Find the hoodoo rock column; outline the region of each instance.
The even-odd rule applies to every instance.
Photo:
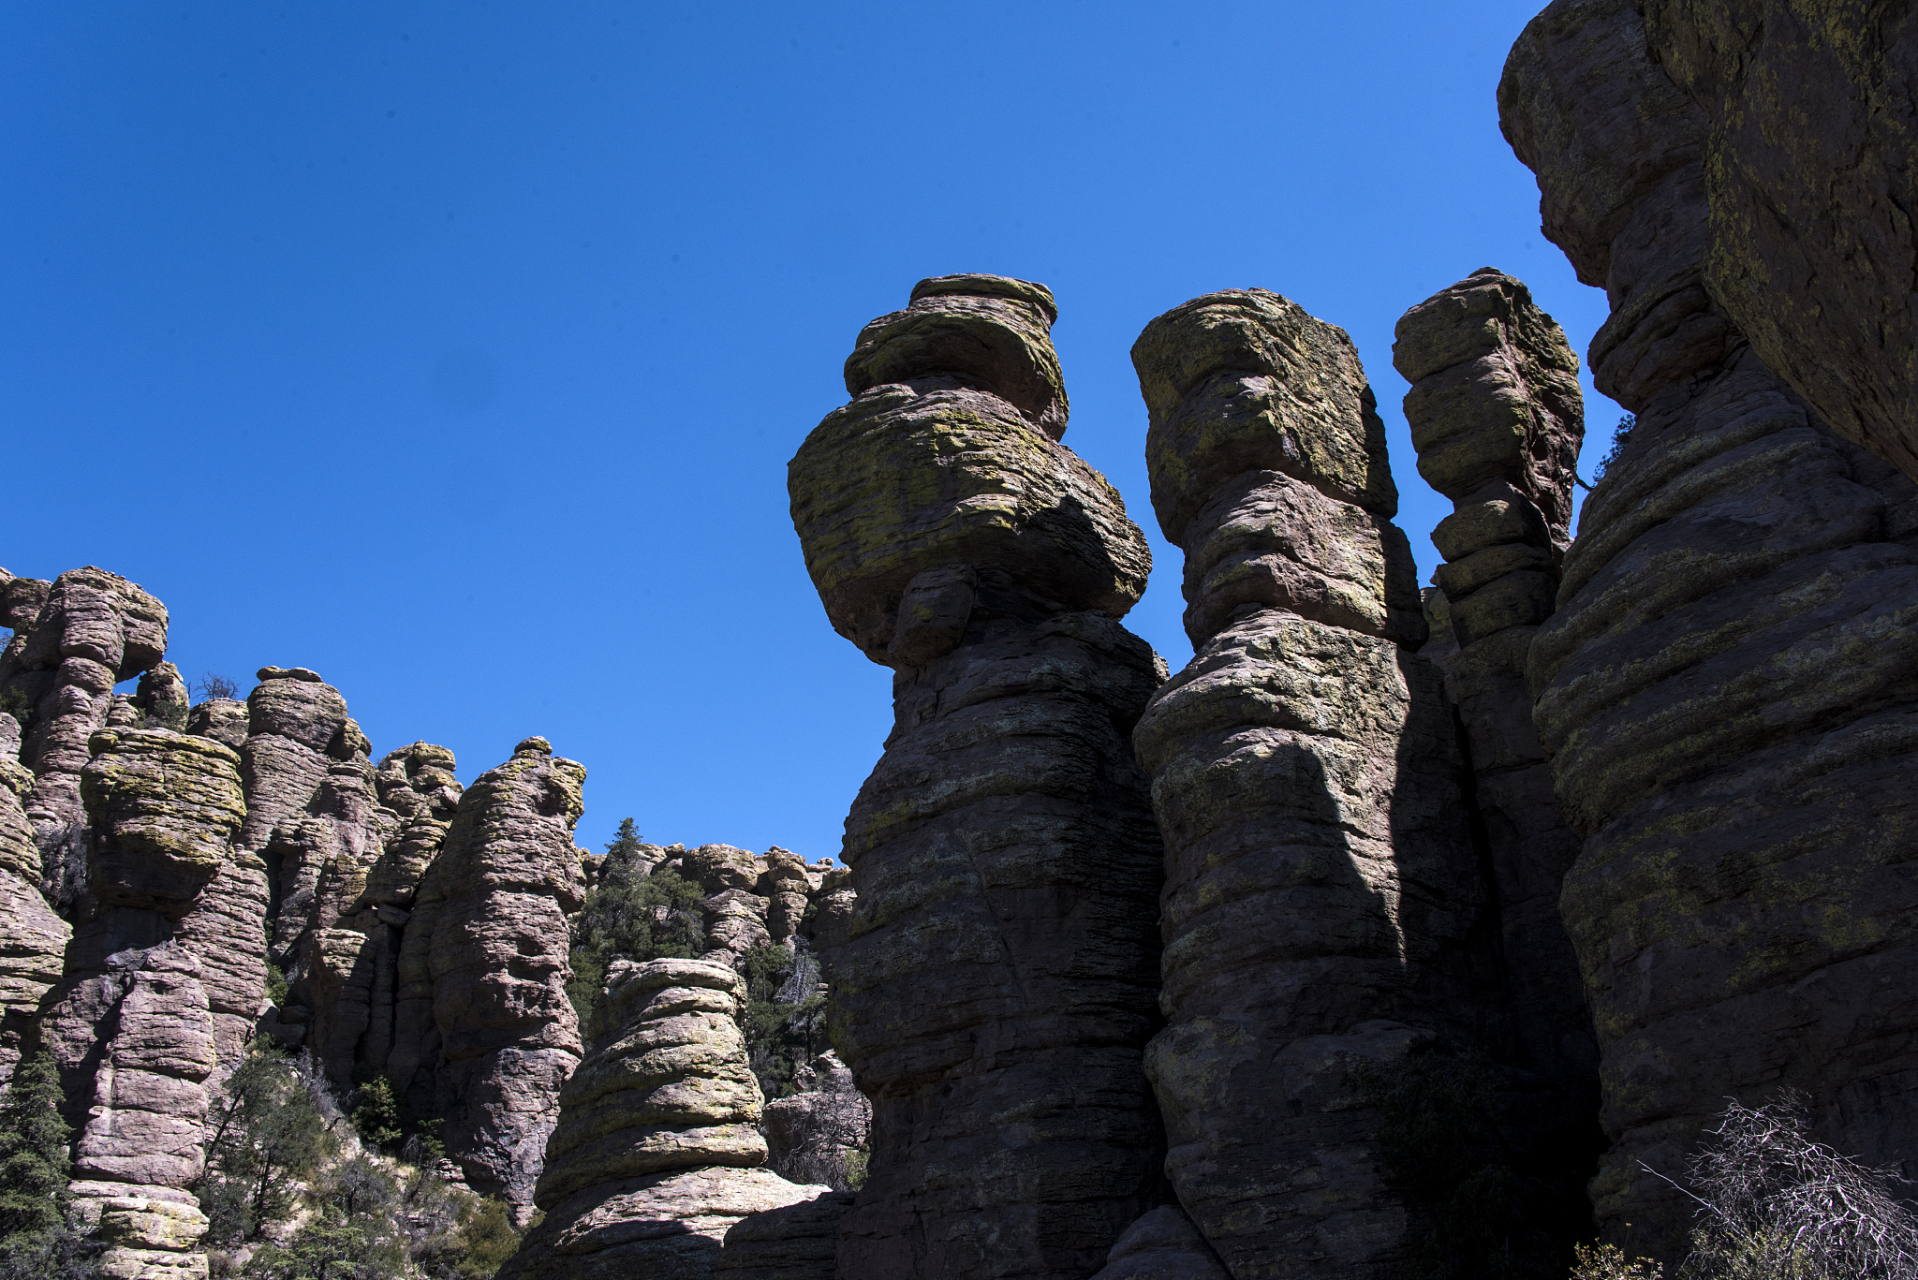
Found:
[[[1755,1105],[1792,1086],[1807,1094],[1816,1137],[1875,1164],[1899,1162],[1918,1149],[1918,1012],[1904,995],[1918,960],[1918,803],[1909,784],[1918,760],[1918,492],[1884,460],[1828,431],[1767,367],[1705,287],[1711,230],[1706,116],[1652,58],[1632,0],[1558,0],[1530,23],[1511,52],[1498,93],[1504,131],[1539,182],[1545,226],[1587,283],[1606,287],[1613,311],[1589,352],[1597,386],[1636,414],[1636,425],[1584,506],[1552,614],[1529,647],[1536,724],[1568,819],[1585,839],[1560,903],[1591,1002],[1601,1052],[1602,1122],[1613,1141],[1592,1190],[1605,1233],[1630,1247],[1671,1257],[1683,1254],[1691,1206],[1655,1172],[1673,1176],[1727,1096]]]
[[[1062,444],[1067,402],[1048,331],[1057,311],[1043,286],[988,275],[922,280],[908,308],[868,324],[844,370],[852,402],[825,417],[790,464],[792,511],[811,575],[835,629],[894,674],[895,726],[847,821],[844,854],[858,899],[822,936],[836,1047],[875,1109],[869,1180],[841,1228],[838,1265],[845,1280],[1086,1277],[1098,1269],[1121,1232],[1148,1207],[1159,1176],[1160,1131],[1140,1055],[1154,1022],[1154,917],[1162,851],[1128,735],[1164,670],[1148,646],[1117,624],[1143,591],[1150,553],[1113,487]]]
[[[1487,899],[1461,801],[1461,763],[1438,669],[1414,653],[1426,633],[1408,542],[1389,519],[1397,507],[1380,418],[1349,337],[1276,294],[1254,289],[1206,295],[1149,323],[1132,351],[1152,423],[1147,444],[1154,507],[1166,536],[1185,551],[1186,626],[1197,655],[1155,695],[1134,735],[1166,841],[1163,1010],[1167,1020],[1146,1058],[1168,1128],[1167,1172],[1186,1211],[1235,1277],[1388,1277],[1406,1260],[1408,1209],[1383,1170],[1375,1113],[1352,1082],[1355,1067],[1393,1063],[1423,1043],[1468,1047],[1497,1041],[1473,996],[1474,928]]]

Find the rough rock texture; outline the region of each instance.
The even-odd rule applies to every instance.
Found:
[[[767,870],[760,885],[768,904],[766,925],[770,938],[777,942],[785,942],[800,932],[813,889],[809,868],[801,857],[775,845],[765,856]]]
[[[741,1219],[726,1232],[717,1272],[727,1280],[837,1280],[836,1249],[839,1225],[855,1199],[850,1191],[827,1192],[807,1201],[755,1213]]]
[[[1497,924],[1517,1043],[1513,1061],[1527,1070],[1550,1113],[1548,1142],[1572,1162],[1587,1154],[1597,1100],[1596,1052],[1577,965],[1557,907],[1562,885],[1582,843],[1563,818],[1533,722],[1526,666],[1533,635],[1552,612],[1572,504],[1573,467],[1584,432],[1577,360],[1558,325],[1535,305],[1523,282],[1487,267],[1410,309],[1397,324],[1393,362],[1412,386],[1404,406],[1425,479],[1455,502],[1455,511],[1432,534],[1447,563],[1436,573],[1456,651],[1442,663],[1472,776],[1471,805],[1497,892]]]
[[[22,803],[31,790],[33,775],[14,759],[0,751],[0,1087],[10,1080],[45,994],[61,976],[72,926],[53,911],[40,891],[41,857]]]
[[[1701,262],[1704,289],[1765,363],[1833,430],[1872,448],[1918,480],[1918,322],[1912,313],[1918,246],[1910,215],[1918,195],[1918,101],[1911,78],[1918,61],[1918,16],[1900,6],[1819,0],[1758,0],[1734,5],[1685,0],[1649,0],[1642,8],[1655,61],[1703,111],[1709,240]]]
[[[1898,996],[1914,962],[1910,777],[1918,727],[1918,571],[1910,547],[1918,522],[1913,486],[1880,458],[1834,435],[1792,395],[1702,286],[1715,234],[1705,159],[1715,144],[1706,114],[1652,61],[1630,0],[1559,0],[1529,24],[1509,57],[1498,97],[1507,138],[1539,178],[1547,227],[1586,279],[1605,284],[1613,310],[1589,352],[1597,384],[1636,414],[1636,427],[1584,506],[1579,537],[1565,558],[1556,614],[1535,635],[1529,659],[1537,725],[1568,818],[1586,839],[1560,903],[1583,972],[1601,1049],[1602,1123],[1614,1142],[1591,1189],[1604,1232],[1635,1250],[1679,1254],[1690,1214],[1677,1192],[1638,1166],[1673,1174],[1726,1096],[1756,1104],[1788,1085],[1807,1093],[1818,1138],[1875,1163],[1897,1163],[1918,1146],[1911,1004]]]
[[[832,993],[832,1039],[874,1107],[870,1178],[842,1226],[838,1267],[847,1280],[887,1277],[1083,1277],[1093,1272],[1157,1183],[1160,1131],[1140,1055],[1152,1027],[1156,958],[1151,931],[1162,851],[1127,735],[1164,669],[1148,646],[1116,624],[1143,589],[1150,553],[1113,487],[1062,444],[1065,399],[1051,383],[1051,295],[1039,285],[966,275],[920,282],[911,307],[868,325],[846,370],[851,403],[824,418],[789,465],[789,495],[807,565],[835,628],[875,661],[894,667],[895,728],[848,816],[844,855],[856,901],[821,901],[818,936]]]
[[[1408,543],[1389,519],[1397,507],[1379,419],[1350,339],[1276,294],[1252,290],[1206,295],[1153,320],[1132,350],[1151,421],[1147,445],[1154,506],[1167,537],[1186,552],[1186,624],[1197,649],[1193,662],[1158,691],[1133,734],[1165,836],[1163,1028],[1146,1055],[1167,1128],[1166,1170],[1182,1206],[1235,1277],[1387,1277],[1406,1248],[1407,1207],[1383,1182],[1373,1113],[1346,1080],[1355,1063],[1392,1061],[1432,1037],[1463,1047],[1499,1043],[1475,984],[1490,982],[1478,922],[1487,900],[1462,801],[1460,757],[1438,670],[1412,651],[1426,636]]]
[[[212,699],[192,706],[189,710],[185,730],[190,734],[212,738],[238,751],[243,750],[249,727],[249,712],[246,704],[230,699]]]
[[[416,1089],[415,1103],[444,1118],[446,1150],[475,1190],[504,1197],[522,1217],[528,1216],[546,1142],[558,1118],[560,1088],[578,1063],[581,1049],[576,1015],[567,997],[569,932],[565,916],[579,909],[584,889],[571,830],[582,812],[583,766],[553,755],[545,738],[521,741],[510,761],[482,775],[461,798],[441,853],[426,870],[399,946],[394,1043],[387,1065],[402,1095]]]
[[[616,960],[609,971],[595,1045],[560,1093],[560,1119],[548,1143],[534,1199],[547,1215],[500,1273],[501,1279],[548,1276],[712,1277],[727,1230],[747,1215],[812,1200],[827,1188],[795,1185],[761,1168],[767,1150],[755,1126],[763,1101],[736,1020],[744,986],[730,967],[703,961],[666,959],[640,964]]]
[[[1146,1213],[1126,1230],[1109,1253],[1107,1264],[1092,1280],[1230,1280],[1229,1273],[1187,1216],[1177,1206],[1161,1206]]]
[[[793,1182],[833,1185],[840,1191],[848,1154],[866,1147],[871,1139],[872,1105],[858,1090],[850,1072],[830,1050],[794,1073],[798,1092],[765,1104],[761,1125],[768,1151],[767,1165]]]
[[[37,779],[25,804],[43,860],[43,889],[57,909],[70,916],[84,893],[86,819],[80,793],[80,774],[91,756],[87,746],[92,733],[106,726],[114,704],[114,684],[160,667],[166,646],[167,614],[163,605],[133,582],[90,566],[61,574],[52,584],[12,577],[4,584],[6,616],[16,633],[0,660],[0,693],[19,696],[33,709],[19,755]]]

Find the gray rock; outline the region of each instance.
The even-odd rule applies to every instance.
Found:
[[[1125,1231],[1108,1256],[1108,1263],[1092,1280],[1229,1280],[1229,1273],[1200,1233],[1177,1206],[1165,1205],[1148,1211]]]

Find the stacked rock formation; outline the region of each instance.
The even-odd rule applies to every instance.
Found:
[[[23,804],[32,790],[33,776],[12,754],[18,740],[0,741],[0,1088],[5,1087],[26,1045],[44,996],[62,975],[71,925],[56,914],[41,893],[41,857]],[[16,722],[0,714],[0,728]]]
[[[839,1191],[851,1190],[845,1181],[848,1156],[869,1146],[872,1108],[837,1055],[829,1050],[794,1072],[795,1093],[765,1104],[762,1127],[768,1149],[768,1164],[775,1171],[795,1182],[826,1184]]]
[[[522,740],[510,761],[482,775],[460,799],[440,854],[425,871],[399,946],[394,1044],[387,1063],[397,1089],[423,1113],[443,1117],[447,1151],[473,1189],[505,1198],[522,1218],[528,1217],[547,1139],[558,1118],[560,1088],[579,1062],[581,1047],[576,1015],[567,997],[569,934],[566,915],[579,909],[584,890],[572,830],[582,812],[583,766],[555,755],[545,738]]]
[[[61,1068],[68,1106],[80,1131],[74,1149],[76,1217],[94,1224],[112,1247],[106,1263],[115,1275],[146,1277],[205,1273],[205,1257],[191,1251],[207,1225],[187,1187],[200,1175],[208,1080],[217,1065],[214,1026],[201,960],[182,932],[231,861],[244,810],[237,755],[222,744],[165,730],[102,730],[93,735],[81,785],[89,826],[85,889],[64,975],[48,996],[39,1034]]]
[[[1642,6],[1653,61],[1701,108],[1706,126],[1697,139],[1711,181],[1706,193],[1708,221],[1700,278],[1707,293],[1765,363],[1833,430],[1880,453],[1918,480],[1918,324],[1911,311],[1918,247],[1909,214],[1918,196],[1918,101],[1910,87],[1918,17],[1900,7],[1758,0],[1729,6],[1650,0]]]
[[[1564,559],[1557,611],[1533,637],[1529,659],[1536,723],[1567,816],[1585,842],[1565,885],[1561,907],[1584,977],[1601,1051],[1602,1122],[1613,1143],[1591,1188],[1605,1233],[1636,1250],[1678,1255],[1691,1214],[1677,1192],[1641,1167],[1673,1175],[1727,1095],[1756,1104],[1786,1085],[1805,1091],[1818,1138],[1874,1163],[1896,1163],[1918,1147],[1910,1004],[1895,997],[1918,958],[1908,786],[1918,744],[1918,568],[1911,549],[1918,518],[1914,487],[1882,459],[1836,436],[1790,392],[1704,285],[1716,245],[1705,159],[1717,145],[1706,115],[1652,57],[1632,0],[1557,0],[1528,25],[1508,59],[1498,98],[1506,137],[1539,178],[1545,227],[1586,281],[1605,286],[1613,309],[1589,351],[1597,386],[1636,414],[1636,425],[1582,510],[1580,534]]]
[[[1575,461],[1584,432],[1577,360],[1558,325],[1534,304],[1524,283],[1487,267],[1409,310],[1397,324],[1394,364],[1413,387],[1403,402],[1423,477],[1456,507],[1431,535],[1447,562],[1436,574],[1457,652],[1442,663],[1471,773],[1471,804],[1497,893],[1497,922],[1518,1043],[1514,1061],[1525,1066],[1553,1112],[1553,1146],[1573,1146],[1595,1134],[1596,1058],[1577,965],[1557,909],[1562,882],[1582,843],[1563,818],[1534,725],[1525,669],[1533,635],[1554,610],[1560,560],[1568,543]]]
[[[695,960],[667,960],[639,964],[616,960],[609,971],[593,1049],[566,1083],[534,1199],[546,1215],[500,1272],[500,1280],[615,1277],[639,1274],[682,1280],[715,1275],[727,1231],[749,1215],[814,1200],[828,1189],[796,1185],[763,1168],[767,1150],[756,1126],[763,1101],[736,1020],[744,992],[740,977],[728,966]]]
[[[5,621],[16,633],[0,660],[0,695],[30,712],[19,755],[36,777],[25,806],[43,859],[43,884],[49,900],[64,914],[71,914],[84,891],[86,818],[80,795],[80,774],[90,758],[88,743],[93,732],[105,727],[114,705],[113,685],[159,667],[166,648],[167,613],[163,605],[137,585],[90,565],[64,573],[51,583],[6,575],[0,582],[5,602]]]
[[[1148,646],[1117,624],[1144,588],[1150,553],[1113,487],[1061,443],[1068,405],[1048,332],[1057,310],[1043,286],[986,275],[922,280],[907,308],[869,323],[844,369],[851,403],[825,416],[788,468],[792,511],[809,571],[837,631],[894,673],[895,728],[848,816],[843,854],[857,900],[822,903],[819,940],[833,995],[833,1041],[874,1106],[870,1177],[841,1230],[838,1266],[843,1277],[1084,1277],[1095,1271],[1122,1230],[1153,1202],[1161,1139],[1140,1053],[1152,1027],[1157,960],[1152,928],[1162,852],[1128,734],[1164,670]]]
[[[1163,1008],[1167,1021],[1146,1056],[1168,1130],[1166,1171],[1186,1212],[1234,1276],[1388,1276],[1405,1256],[1406,1205],[1385,1183],[1372,1113],[1347,1081],[1357,1063],[1393,1061],[1433,1037],[1462,1048],[1499,1040],[1473,993],[1474,927],[1487,902],[1462,804],[1460,760],[1438,670],[1414,654],[1426,635],[1408,542],[1390,520],[1397,502],[1373,397],[1348,336],[1267,290],[1205,295],[1150,322],[1132,350],[1151,421],[1147,445],[1154,507],[1167,538],[1185,551],[1186,624],[1197,654],[1153,699],[1134,735],[1165,837]]]

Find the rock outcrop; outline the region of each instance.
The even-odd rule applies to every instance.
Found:
[[[1124,1232],[1109,1254],[1107,1264],[1092,1280],[1230,1280],[1230,1275],[1201,1234],[1177,1206],[1160,1206],[1145,1214]]]
[[[828,1050],[795,1072],[795,1093],[765,1104],[761,1128],[768,1147],[768,1167],[796,1183],[829,1185],[840,1191],[851,1189],[843,1183],[849,1155],[867,1149],[871,1136],[872,1108],[837,1055]]]
[[[16,633],[0,660],[0,695],[30,711],[19,754],[36,778],[25,805],[43,860],[43,889],[56,909],[70,916],[84,893],[86,820],[79,778],[90,757],[88,739],[107,724],[114,705],[114,684],[160,667],[166,647],[167,613],[160,601],[121,576],[90,566],[61,574],[53,583],[9,577],[4,584],[7,622]]]
[[[33,785],[32,773],[0,749],[0,1088],[4,1088],[25,1048],[45,994],[60,979],[72,926],[53,911],[40,891],[43,864],[23,804]]]
[[[1461,762],[1438,670],[1413,652],[1427,637],[1408,541],[1390,521],[1397,502],[1373,397],[1348,336],[1267,290],[1205,295],[1154,319],[1132,349],[1151,423],[1147,446],[1154,507],[1167,538],[1185,551],[1186,625],[1197,653],[1153,698],[1134,734],[1165,840],[1163,1027],[1146,1055],[1167,1128],[1166,1172],[1185,1211],[1235,1277],[1387,1276],[1408,1251],[1408,1204],[1385,1180],[1375,1113],[1351,1079],[1360,1065],[1390,1066],[1422,1043],[1493,1049],[1504,1041],[1480,921],[1489,903],[1463,806]]]
[[[736,1021],[744,986],[730,967],[705,961],[668,959],[648,962],[615,961],[609,973],[594,1047],[565,1085],[534,1200],[547,1214],[500,1272],[500,1280],[648,1276],[703,1280],[716,1274],[728,1230],[747,1216],[813,1200],[828,1189],[793,1184],[762,1167],[767,1151],[756,1127],[763,1101]]]
[[[844,852],[855,900],[822,888],[817,934],[832,994],[833,1042],[874,1107],[870,1177],[841,1228],[838,1268],[844,1278],[1086,1277],[1150,1200],[1158,1178],[1159,1126],[1140,1055],[1152,1027],[1157,958],[1152,929],[1162,852],[1128,734],[1164,669],[1149,647],[1117,624],[1143,589],[1150,553],[1113,487],[1061,443],[1067,407],[1048,333],[1056,308],[1043,286],[988,275],[922,280],[908,308],[869,323],[845,367],[851,403],[825,416],[788,468],[794,524],[831,624],[874,661],[894,668],[895,728],[848,816]]]
[[[1537,631],[1528,655],[1536,724],[1567,818],[1585,839],[1560,900],[1600,1040],[1603,1125],[1613,1141],[1591,1190],[1605,1234],[1634,1250],[1678,1256],[1691,1214],[1678,1192],[1641,1167],[1673,1175],[1727,1095],[1756,1104],[1788,1085],[1806,1093],[1819,1139],[1874,1163],[1896,1163],[1918,1147],[1918,1095],[1911,1090],[1913,1010],[1897,995],[1917,959],[1909,787],[1918,741],[1918,568],[1911,549],[1918,518],[1913,486],[1881,458],[1835,435],[1754,351],[1736,317],[1719,304],[1717,166],[1744,142],[1722,132],[1653,58],[1631,0],[1557,0],[1528,26],[1510,55],[1498,95],[1506,137],[1539,178],[1546,229],[1587,281],[1605,286],[1613,310],[1589,351],[1597,386],[1636,414],[1636,424],[1583,508],[1579,537],[1565,556],[1556,612]],[[1811,327],[1804,358],[1823,362],[1830,330]],[[1737,202],[1751,175],[1727,173],[1724,198]],[[1782,312],[1786,341],[1798,342],[1793,310]],[[1856,368],[1834,359],[1834,377],[1854,377]]]
[[[1873,449],[1918,480],[1918,322],[1912,314],[1918,247],[1910,216],[1918,197],[1918,101],[1909,82],[1918,49],[1918,16],[1893,6],[1844,5],[1825,0],[1760,0],[1736,5],[1652,0],[1641,6],[1653,60],[1702,111],[1705,126],[1694,140],[1710,178],[1700,280],[1713,302],[1769,368],[1835,432]]]
[[[399,944],[394,1045],[386,1065],[397,1087],[422,1113],[444,1117],[446,1150],[475,1190],[504,1197],[522,1217],[528,1216],[544,1148],[558,1118],[560,1088],[579,1061],[581,1048],[576,1015],[567,997],[569,933],[565,916],[579,908],[583,894],[580,857],[571,835],[582,810],[583,766],[555,755],[544,738],[522,740],[510,761],[480,776],[460,799],[440,854],[426,870]]]
[[[1563,818],[1534,725],[1526,669],[1533,636],[1553,611],[1572,510],[1573,470],[1584,432],[1577,359],[1557,324],[1534,304],[1524,283],[1487,267],[1410,309],[1397,324],[1394,363],[1412,387],[1403,404],[1424,479],[1454,502],[1455,511],[1432,534],[1446,562],[1436,574],[1456,652],[1441,660],[1471,775],[1470,804],[1496,890],[1496,919],[1517,1044],[1511,1060],[1526,1068],[1550,1133],[1542,1141],[1569,1154],[1596,1150],[1597,1056],[1577,965],[1557,909],[1563,881],[1582,843]]]

